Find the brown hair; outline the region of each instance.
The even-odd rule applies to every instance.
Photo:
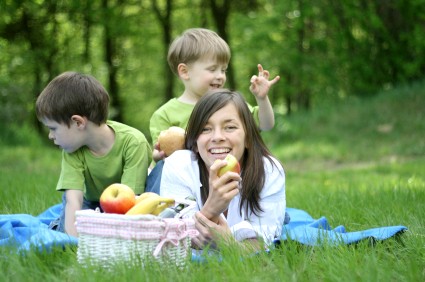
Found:
[[[228,64],[230,60],[231,54],[230,48],[226,42],[215,32],[204,28],[194,28],[187,30],[173,41],[170,46],[168,52],[167,60],[170,67],[173,72],[178,76],[177,68],[180,63],[189,64],[207,55],[213,56],[218,62]]]
[[[244,128],[246,138],[245,142],[246,148],[241,161],[241,166],[242,188],[240,192],[241,200],[239,208],[241,214],[243,208],[246,214],[250,211],[257,215],[262,209],[259,203],[261,192],[265,183],[265,173],[264,162],[266,158],[274,165],[270,152],[266,146],[261,136],[258,128],[243,96],[240,93],[226,89],[209,90],[197,103],[190,117],[186,131],[185,147],[196,154],[200,171],[200,180],[202,184],[201,193],[204,204],[209,194],[209,175],[207,167],[198,152],[197,144],[197,140],[208,121],[213,114],[230,103],[233,103],[237,109]]]
[[[94,77],[74,72],[65,72],[54,78],[46,87],[38,97],[36,103],[36,114],[39,119],[47,118],[57,122],[65,124],[69,127],[72,115],[80,115],[85,117],[89,120],[99,125],[106,122],[108,117],[109,95],[105,89]]]

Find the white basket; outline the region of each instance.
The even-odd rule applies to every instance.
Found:
[[[176,218],[164,219],[151,215],[125,215],[102,213],[92,210],[81,210],[76,212],[76,226],[79,238],[77,256],[79,262],[84,263],[99,264],[106,267],[117,262],[126,262],[145,265],[147,260],[154,259],[162,263],[174,263],[179,266],[184,266],[191,254],[190,243],[192,238],[198,235],[193,219],[178,219]]]

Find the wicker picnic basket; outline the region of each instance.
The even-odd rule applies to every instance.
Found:
[[[76,212],[76,226],[79,238],[77,257],[78,261],[83,264],[98,264],[106,267],[118,262],[122,262],[145,265],[151,260],[156,260],[162,263],[174,263],[179,266],[184,266],[191,256],[191,238],[198,234],[192,218],[181,219],[177,218],[161,218],[151,215],[123,215],[102,213],[92,210],[82,210]]]

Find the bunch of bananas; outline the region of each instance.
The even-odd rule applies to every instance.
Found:
[[[134,206],[126,212],[126,215],[142,215],[147,214],[158,215],[165,209],[174,205],[175,201],[173,198],[162,197],[155,193],[151,192],[146,192],[136,197],[136,202]]]

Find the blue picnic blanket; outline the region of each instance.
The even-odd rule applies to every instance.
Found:
[[[16,247],[20,251],[26,251],[35,248],[41,251],[44,250],[50,251],[54,247],[77,246],[78,242],[78,238],[48,228],[51,221],[59,217],[62,207],[62,203],[53,206],[37,216],[33,216],[28,214],[18,214],[0,215],[0,246],[5,246]]]
[[[77,238],[48,228],[49,223],[58,217],[62,208],[62,204],[58,204],[51,207],[39,215],[35,216],[24,214],[20,214],[0,215],[0,246],[16,246],[20,252],[34,248],[41,250],[51,250],[52,247],[58,246],[62,247],[71,246],[77,246],[79,242]],[[401,233],[407,230],[407,227],[400,225],[374,228],[365,230],[351,232],[347,232],[343,226],[338,226],[332,229],[325,217],[314,219],[305,211],[293,208],[287,208],[286,211],[290,217],[290,222],[284,225],[282,235],[279,240],[293,240],[305,245],[319,245],[325,242],[333,244],[352,244],[367,239],[380,240],[384,240]]]
[[[291,240],[296,241],[304,245],[316,246],[324,243],[331,244],[352,244],[366,239],[375,241],[388,239],[407,230],[407,227],[400,225],[396,226],[378,227],[364,230],[347,232],[344,226],[340,225],[332,229],[325,216],[318,219],[315,219],[303,210],[291,208],[287,208],[287,212],[290,216],[290,222],[284,225],[280,240]]]

